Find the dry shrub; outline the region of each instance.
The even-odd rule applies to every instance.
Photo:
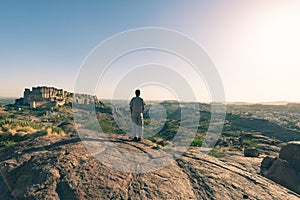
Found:
[[[231,150],[231,147],[228,147],[218,146],[214,148],[220,152],[226,152]]]
[[[50,127],[46,129],[46,131],[47,135],[51,135],[52,133],[52,127],[51,129]]]
[[[30,133],[35,133],[36,131],[35,129],[29,126],[18,126],[20,125],[13,126],[9,124],[6,124],[2,126],[2,129],[4,129],[4,131],[9,133],[13,135],[16,135],[14,134],[21,132],[19,133],[23,133],[20,135],[32,134]]]
[[[14,135],[18,136],[23,137],[29,133],[25,132],[16,132]]]
[[[12,135],[13,135],[18,131],[14,128],[12,128],[14,127],[8,124],[7,124],[3,126],[4,130]]]
[[[11,125],[9,124],[5,124],[2,126],[2,130],[5,132],[7,132],[11,129]]]
[[[47,135],[52,136],[66,136],[65,132],[59,128],[57,127],[48,127],[46,130]]]
[[[30,126],[23,126],[25,127],[20,126],[16,126],[16,130],[19,132],[26,132],[27,134],[36,132],[36,130]]]

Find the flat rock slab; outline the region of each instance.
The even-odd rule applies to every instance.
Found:
[[[191,148],[177,160],[158,170],[146,173],[128,173],[116,170],[97,159],[86,148],[80,138],[69,138],[45,136],[21,143],[0,151],[0,164],[1,176],[0,199],[99,199],[222,199],[227,200],[238,199],[260,199],[264,200],[273,199],[300,199],[299,195],[259,175],[251,173],[243,169],[204,154],[200,153],[201,148]],[[153,150],[155,144],[147,140],[140,142],[133,142],[126,136],[110,135],[109,140],[123,149],[134,152],[143,152],[149,155],[157,156]],[[104,146],[98,150],[102,152],[107,150]],[[101,145],[104,141],[99,140],[97,145]],[[122,154],[107,154],[111,155],[118,155],[122,159]]]

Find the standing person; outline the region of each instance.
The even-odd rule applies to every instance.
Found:
[[[134,141],[141,141],[141,140],[143,136],[143,116],[144,108],[145,104],[142,98],[140,98],[140,90],[137,89],[135,92],[136,97],[133,97],[130,102],[130,110],[132,122],[132,133],[134,137]]]

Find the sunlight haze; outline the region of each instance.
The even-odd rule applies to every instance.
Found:
[[[300,102],[300,95],[298,91],[300,70],[300,1],[294,0],[281,1],[261,0],[241,1],[237,0],[221,1],[181,1],[177,0],[157,1],[81,1],[2,1],[0,5],[0,24],[1,28],[0,37],[0,63],[1,69],[0,78],[1,82],[0,89],[2,97],[21,97],[25,88],[41,85],[53,86],[73,92],[77,75],[84,60],[97,45],[113,35],[130,29],[146,27],[161,27],[181,32],[196,41],[207,53],[215,65],[223,82],[227,102],[248,102],[283,101]],[[154,63],[164,64],[174,69],[189,81],[198,101],[207,102],[211,100],[210,94],[203,80],[199,80],[180,59],[170,55],[152,52],[136,53],[115,63],[103,79],[99,81],[95,93],[99,98],[107,99],[113,96],[113,89],[121,76],[129,68],[125,67]],[[171,99],[175,96],[168,90],[157,85],[139,86],[145,99],[153,100],[162,99]],[[126,95],[125,99],[133,94],[135,88],[131,88],[132,92]]]

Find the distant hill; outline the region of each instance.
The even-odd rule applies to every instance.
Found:
[[[300,104],[300,102],[296,102],[282,101],[272,101],[268,102],[228,102],[225,104],[232,105],[281,105],[296,104]]]
[[[16,98],[12,97],[0,97],[0,106],[2,106],[14,103]]]
[[[296,140],[300,140],[300,132],[295,131],[287,129],[283,127],[264,119],[248,118],[244,118],[237,115],[234,115],[229,113],[228,115],[227,113],[226,119],[230,122],[230,126],[227,130],[233,131],[237,131],[256,132],[260,132],[261,134],[271,138],[275,138],[284,142],[292,141]]]

